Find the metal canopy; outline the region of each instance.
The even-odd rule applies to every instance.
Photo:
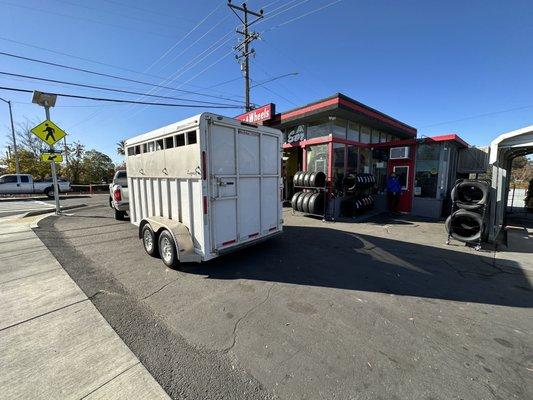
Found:
[[[506,213],[508,196],[511,176],[512,160],[517,157],[533,153],[533,124],[526,127],[500,135],[496,139],[491,142],[490,149],[489,164],[492,168],[491,202],[488,232],[490,241],[495,242],[506,241]]]

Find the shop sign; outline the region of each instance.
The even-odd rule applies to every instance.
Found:
[[[289,144],[294,143],[305,140],[305,125],[299,125],[293,129],[287,134],[287,138],[286,142]]]
[[[275,113],[275,106],[272,102],[268,104],[260,107],[235,117],[235,119],[246,122],[251,123],[257,124],[261,123],[261,124],[265,121],[272,119]]]

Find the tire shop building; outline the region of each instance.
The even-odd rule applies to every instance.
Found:
[[[409,125],[340,93],[331,96],[282,113],[275,113],[275,105],[271,103],[236,117],[243,122],[268,125],[282,130],[284,134],[283,154],[284,166],[284,200],[289,202],[297,188],[293,188],[293,177],[298,171],[323,172],[326,176],[330,216],[340,215],[342,200],[347,197],[345,178],[359,174],[371,174],[375,183],[371,191],[377,209],[387,208],[386,195],[387,177],[393,172],[398,175],[403,190],[397,210],[402,212],[440,218],[447,194],[451,189],[458,173],[471,173],[458,167],[459,153],[463,149],[468,149],[468,145],[456,135],[447,135],[418,140],[416,129]]]

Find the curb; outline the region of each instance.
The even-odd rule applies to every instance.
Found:
[[[55,209],[51,208],[41,210],[31,211],[23,215],[22,218],[23,218],[40,215],[45,214],[50,214],[55,212]],[[65,211],[78,208],[87,207],[87,204],[78,204],[80,205],[75,205],[63,207],[60,207],[60,211]]]
[[[49,198],[45,196],[40,196],[42,197],[32,197],[12,198],[8,197],[4,198],[0,197],[0,204],[4,202],[27,201],[36,201],[49,200],[53,200],[53,198]],[[72,199],[81,198],[88,198],[92,197],[88,194],[83,194],[79,195],[60,195],[60,200]]]

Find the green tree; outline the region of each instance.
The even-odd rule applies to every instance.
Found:
[[[86,152],[81,163],[81,180],[85,183],[99,183],[103,181],[108,182],[112,177],[114,173],[114,165],[110,157],[105,154],[93,149]]]
[[[82,173],[82,161],[85,151],[85,146],[78,141],[73,143],[69,147],[69,151],[70,157],[65,172],[72,184],[73,183],[80,183],[80,177]]]
[[[125,140],[122,140],[116,143],[117,147],[117,154],[124,156],[125,154]]]
[[[25,149],[20,149],[18,153],[20,168],[21,173],[27,174],[31,174],[35,180],[42,180],[51,175],[51,169],[50,162],[44,162],[35,156],[32,152]],[[12,157],[7,160],[7,164],[6,173],[16,173],[15,159],[16,158]],[[61,166],[57,163],[58,171],[58,175],[62,174],[61,173]]]

